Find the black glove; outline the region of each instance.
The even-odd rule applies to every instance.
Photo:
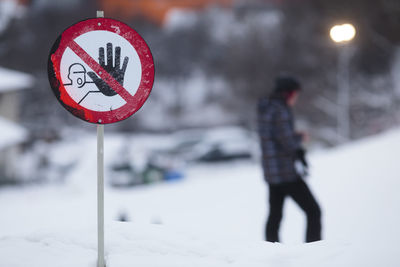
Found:
[[[295,167],[298,174],[303,178],[308,176],[308,164],[305,157],[305,150],[303,149],[297,149],[295,153]],[[296,161],[298,164],[297,166]],[[298,166],[300,165],[301,163],[301,166]]]
[[[304,167],[308,167],[308,164],[306,160],[305,155],[306,153],[304,149],[301,148],[296,150],[296,155],[295,155],[297,160],[298,160],[302,163]]]

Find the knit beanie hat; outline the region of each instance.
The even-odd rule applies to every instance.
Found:
[[[279,75],[275,80],[275,86],[274,91],[276,92],[285,93],[289,93],[295,91],[301,90],[301,85],[299,81],[294,77],[289,75]]]

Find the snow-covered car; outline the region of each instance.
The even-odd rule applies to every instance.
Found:
[[[115,187],[122,187],[133,186],[143,184],[149,184],[162,181],[168,181],[180,179],[184,177],[182,170],[176,166],[166,161],[161,157],[155,158],[150,156],[146,165],[141,168],[137,168],[134,162],[127,162],[119,164],[114,165],[110,168],[109,172],[110,178],[110,184]]]
[[[111,185],[115,187],[126,187],[144,184],[149,184],[157,182],[174,180],[183,178],[183,172],[178,165],[174,164],[174,162],[165,157],[160,157],[158,153],[152,152],[165,147],[170,147],[170,139],[168,136],[145,135],[141,136],[133,136],[120,142],[113,142],[114,152],[114,156],[109,157],[112,161],[108,169],[108,175]]]
[[[187,130],[176,132],[171,136],[174,141],[168,149],[153,151],[153,155],[155,154],[160,158],[166,158],[170,162],[177,162],[182,161],[186,163],[201,162],[221,162],[240,159],[246,159],[250,160],[254,158],[257,152],[257,144],[252,133],[240,127],[219,127],[203,130],[196,129],[194,130]]]

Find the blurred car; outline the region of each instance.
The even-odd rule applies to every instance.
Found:
[[[111,181],[110,182],[111,186],[116,187],[126,187],[145,184],[149,184],[164,181],[172,181],[182,179],[184,176],[183,171],[180,169],[160,161],[154,158],[149,158],[149,160],[145,166],[141,169],[135,168],[134,162],[126,162],[122,164],[112,165],[110,172]]]
[[[204,130],[194,129],[196,130],[185,130],[174,133],[171,137],[173,141],[168,149],[153,151],[154,158],[155,157],[168,159],[169,162],[183,162],[187,164],[198,162],[224,162],[234,160],[243,160],[241,159],[251,160],[255,158],[257,151],[257,143],[252,133],[240,127],[220,127]]]
[[[154,183],[164,181],[178,180],[184,177],[182,169],[167,158],[158,156],[160,154],[152,152],[158,147],[167,147],[170,142],[166,136],[163,137],[147,135],[145,138],[137,136],[132,137],[134,141],[127,139],[120,143],[118,148],[114,150],[115,156],[109,157],[114,160],[108,168],[108,176],[110,181],[110,185],[114,187],[126,187]],[[117,147],[115,143],[113,147]]]
[[[114,158],[119,160],[111,165],[110,171],[111,185],[117,187],[132,186],[142,184],[148,184],[163,181],[176,181],[184,178],[185,174],[184,169],[189,165],[199,163],[219,163],[237,160],[245,160],[250,161],[255,159],[257,154],[258,144],[253,133],[240,127],[219,127],[208,129],[198,129],[182,130],[174,133],[163,138],[149,136],[141,141],[136,137],[137,142],[135,145],[126,140],[125,144],[131,144],[131,146],[123,145]]]
[[[125,187],[143,184],[143,179],[140,174],[135,170],[133,165],[129,162],[122,162],[124,163],[114,164],[112,165],[109,171],[108,177],[110,178],[110,185],[114,187]]]

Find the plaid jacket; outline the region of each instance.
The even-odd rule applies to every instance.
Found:
[[[264,174],[264,179],[271,184],[276,184],[295,181],[301,177],[296,173],[294,161],[296,151],[301,148],[301,136],[295,133],[294,128],[293,117],[290,109],[284,101],[283,99],[275,98],[264,98],[259,101],[258,108],[258,131],[260,139],[262,155],[262,163]]]

